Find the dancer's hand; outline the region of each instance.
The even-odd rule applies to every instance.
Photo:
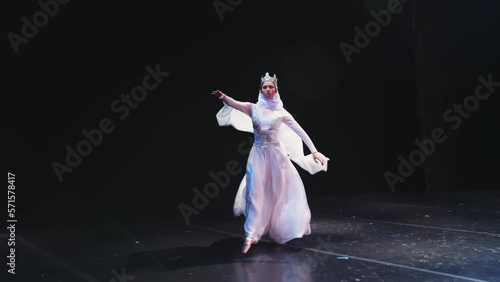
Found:
[[[320,162],[323,167],[324,163],[329,159],[323,155],[323,154],[319,152],[315,152],[311,155],[313,155],[313,159],[316,163]]]
[[[225,95],[222,91],[218,90],[215,90],[210,93],[218,97],[220,101],[221,100],[225,97]]]

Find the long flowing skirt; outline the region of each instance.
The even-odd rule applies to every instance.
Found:
[[[246,174],[240,185],[234,204],[234,213],[237,217],[242,213],[245,217],[244,232],[258,242],[263,235],[268,234],[276,242],[282,244],[293,239],[302,237],[311,234],[310,221],[311,215],[304,186],[301,177],[280,143],[272,144],[254,144],[249,154],[246,169]]]

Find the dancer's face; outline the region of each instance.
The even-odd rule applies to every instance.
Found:
[[[261,89],[262,94],[266,96],[265,97],[269,99],[273,99],[273,98],[276,93],[276,88],[274,83],[270,81],[267,81],[263,83]]]

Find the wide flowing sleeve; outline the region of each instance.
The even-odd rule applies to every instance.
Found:
[[[245,106],[249,110],[242,111],[230,106],[225,102],[223,102],[223,107],[217,112],[216,116],[219,126],[232,126],[237,130],[246,132],[253,133],[253,127],[252,120],[250,116],[251,115],[252,103],[248,102],[245,102]]]

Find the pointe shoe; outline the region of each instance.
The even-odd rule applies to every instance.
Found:
[[[255,240],[249,237],[247,237],[244,242],[242,250],[242,253],[245,254],[248,252],[251,246],[251,245],[256,243]]]

